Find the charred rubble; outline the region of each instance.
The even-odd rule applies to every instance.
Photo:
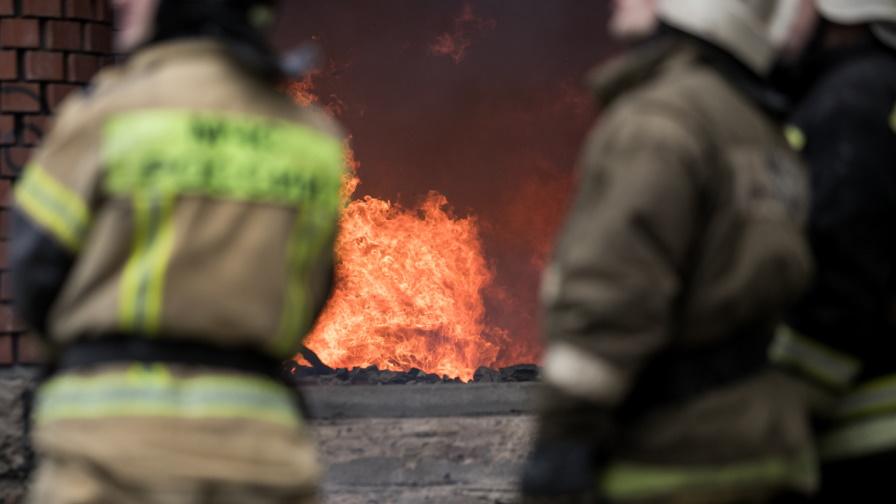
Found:
[[[303,365],[291,360],[284,362],[282,372],[288,380],[299,385],[398,385],[431,384],[488,383],[529,382],[538,380],[539,370],[535,364],[522,364],[496,369],[481,367],[476,370],[470,382],[465,382],[459,378],[428,373],[416,368],[404,371],[381,370],[376,366],[349,368],[331,368],[321,361],[314,353],[307,349],[303,349],[301,356],[312,365]]]

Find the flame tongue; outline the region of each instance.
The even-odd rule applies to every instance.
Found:
[[[457,218],[450,211],[446,197],[433,191],[415,209],[405,209],[391,202],[367,196],[349,203],[344,212],[336,245],[336,281],[333,296],[305,343],[329,366],[350,368],[374,365],[382,369],[403,370],[418,368],[426,372],[470,380],[477,366],[494,364],[500,352],[500,342],[508,340],[506,331],[485,324],[482,291],[492,282],[493,276],[486,263],[475,217]],[[290,90],[297,103],[304,106],[317,102],[311,76],[290,86]],[[346,140],[346,162],[352,172],[344,179],[343,194],[348,201],[360,183],[356,173],[359,164]]]
[[[390,202],[368,197],[350,203],[345,212],[337,245],[337,288],[308,343],[328,365],[342,367],[375,365],[383,369],[404,370],[416,367],[427,372],[469,379],[478,366],[493,363],[500,348],[488,338],[502,332],[483,323],[484,309],[481,290],[493,280],[483,255],[475,218],[454,218],[446,208],[447,199],[432,191],[416,211],[404,209]]]

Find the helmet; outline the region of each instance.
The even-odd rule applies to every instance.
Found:
[[[833,22],[844,25],[877,22],[896,22],[896,0],[816,0],[817,8],[823,17]]]
[[[896,23],[890,22],[884,22],[880,23],[876,23],[872,25],[872,31],[877,38],[883,43],[891,48],[896,49]]]
[[[231,55],[250,72],[266,80],[275,81],[282,77],[282,71],[277,55],[270,46],[263,31],[274,21],[277,0],[161,0],[156,11],[155,33],[148,43],[157,43],[172,39],[198,37],[211,37],[223,42],[229,47]]]
[[[770,72],[779,50],[783,47],[800,7],[800,0],[659,0],[658,11],[660,19],[669,25],[712,43],[727,51],[758,74],[765,75]]]
[[[816,0],[818,10],[824,18],[835,23],[847,25],[866,23],[871,23],[873,34],[885,44],[896,49],[896,0]]]

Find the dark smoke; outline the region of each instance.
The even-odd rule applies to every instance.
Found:
[[[285,0],[276,42],[283,50],[314,38],[324,50],[325,63],[314,85],[324,104],[332,103],[352,136],[362,183],[356,195],[371,195],[411,206],[431,189],[445,194],[458,215],[474,214],[479,217],[487,256],[497,275],[496,285],[487,294],[489,321],[509,330],[520,348],[508,348],[502,363],[513,363],[515,350],[530,348],[537,341],[536,300],[539,273],[568,203],[579,146],[594,116],[588,93],[580,84],[587,70],[616,50],[607,40],[605,27],[609,2],[576,0]]]

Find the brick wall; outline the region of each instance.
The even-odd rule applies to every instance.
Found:
[[[48,129],[52,115],[67,94],[88,82],[98,69],[111,60],[112,29],[111,12],[106,0],[0,0],[0,202],[0,316],[0,366],[34,363],[39,360],[39,345],[12,314],[8,272],[6,268],[7,211],[11,186],[43,134]]]
[[[96,71],[111,60],[112,23],[110,10],[105,0],[0,0],[0,504],[14,504],[22,501],[25,485],[33,461],[25,434],[26,402],[22,397],[35,386],[36,365],[41,360],[39,343],[13,315],[7,264],[8,210],[12,186],[30,154],[50,125],[52,115],[67,94],[88,82]]]

